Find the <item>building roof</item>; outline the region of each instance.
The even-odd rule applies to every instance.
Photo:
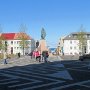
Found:
[[[15,33],[2,33],[1,37],[2,37],[6,40],[13,40],[15,35]]]
[[[30,36],[25,33],[16,33],[14,38],[15,40],[18,39],[22,38],[30,40],[31,39],[32,39]]]
[[[18,37],[22,35],[20,33],[2,33],[1,36],[2,38],[3,36],[4,40],[19,40],[20,38]],[[25,33],[24,32],[23,37],[24,35],[26,39],[30,40],[32,38],[29,36]]]
[[[64,40],[78,40],[77,36],[79,32],[74,32],[70,34],[65,37]],[[90,32],[85,32],[86,35],[89,35],[89,37],[85,38],[88,40],[90,40],[90,36]]]

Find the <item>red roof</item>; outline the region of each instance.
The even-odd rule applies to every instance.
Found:
[[[21,35],[18,33],[2,33],[1,36],[2,37],[6,40],[13,40],[20,39],[17,37]],[[32,38],[26,34],[24,34],[25,36],[28,40]]]
[[[15,35],[15,33],[3,33],[2,36],[5,40],[13,40]]]

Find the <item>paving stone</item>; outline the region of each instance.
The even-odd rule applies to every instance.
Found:
[[[0,90],[68,90],[90,90],[89,84],[90,82],[90,70],[88,70],[88,63],[90,63],[89,61],[80,62],[73,60],[75,61],[60,61],[60,59],[54,57],[54,59],[53,60],[49,58],[48,60],[51,61],[47,63],[41,62],[39,62],[34,59],[30,59],[30,57],[29,56],[25,56],[17,59],[12,59],[8,60],[8,64],[6,64],[0,63]]]

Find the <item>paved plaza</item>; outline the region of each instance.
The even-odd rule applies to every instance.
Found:
[[[9,60],[8,59],[8,64],[4,65],[3,62],[3,60],[1,60],[0,65],[0,90],[90,90],[90,72],[89,65],[90,61],[87,60],[82,62],[77,60],[73,60],[67,61],[59,60],[62,58],[57,58],[57,57],[53,59],[54,58],[49,58],[49,63],[39,62],[34,59],[31,60],[29,56],[25,56],[27,57],[21,57],[20,59],[16,58]]]

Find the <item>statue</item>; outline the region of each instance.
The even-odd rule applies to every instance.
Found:
[[[41,33],[41,39],[45,39],[46,35],[46,33],[44,29],[45,28],[42,28]]]

